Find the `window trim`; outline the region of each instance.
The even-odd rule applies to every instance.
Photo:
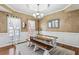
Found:
[[[56,29],[60,28],[60,20],[59,19],[51,19],[53,20],[49,20],[47,24],[48,26],[46,27]],[[56,28],[56,25],[55,21],[56,21],[57,20],[58,21],[57,26]],[[51,27],[49,27],[49,23],[51,23]],[[54,25],[53,27],[53,23],[54,21]]]

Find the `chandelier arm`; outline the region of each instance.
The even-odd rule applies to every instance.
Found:
[[[37,9],[36,13],[33,14],[34,17],[38,18],[42,18],[43,17],[43,13],[40,13],[40,12],[39,8],[40,4],[37,4]]]

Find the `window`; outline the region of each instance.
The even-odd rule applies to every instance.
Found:
[[[15,16],[9,16],[11,15],[7,16],[8,23],[6,24],[8,24],[8,28],[6,29],[8,29],[8,33],[11,38],[12,36],[12,41],[13,39],[16,40],[18,39],[19,41],[20,36],[21,24],[20,18],[19,18]]]
[[[48,23],[48,28],[51,28],[52,26],[52,24],[50,20]]]
[[[59,19],[54,19],[49,21],[48,22],[48,28],[59,28]]]

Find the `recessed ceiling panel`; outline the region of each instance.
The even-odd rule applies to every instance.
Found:
[[[39,4],[39,6],[36,4],[30,4],[29,7],[29,9],[34,11],[38,11],[39,8],[39,11],[43,11],[47,9],[48,9],[48,4]]]
[[[36,13],[38,11],[43,13],[47,15],[47,14],[60,10],[64,9],[68,4],[39,4],[39,7],[38,4],[9,4],[10,7],[14,9],[18,12],[18,11],[21,12],[32,15],[34,14],[32,13]]]

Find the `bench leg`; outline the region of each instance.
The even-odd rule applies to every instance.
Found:
[[[29,47],[33,46],[32,45],[32,42],[30,42]]]
[[[30,43],[30,41],[28,39],[26,42],[28,47],[29,47]]]
[[[50,55],[48,50],[45,50],[43,54],[44,55]]]
[[[32,46],[32,42],[28,41],[27,44],[28,47],[31,47]]]
[[[34,50],[32,51],[36,51],[38,48],[35,44]]]

